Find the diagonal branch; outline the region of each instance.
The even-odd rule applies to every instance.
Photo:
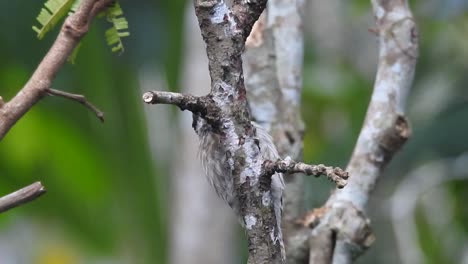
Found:
[[[25,203],[29,202],[37,198],[46,192],[44,186],[40,182],[36,182],[32,184],[14,192],[10,194],[0,197],[0,214],[8,210],[21,205]]]
[[[4,137],[11,127],[36,103],[47,94],[52,82],[56,75],[88,29],[92,19],[99,12],[105,9],[113,0],[83,0],[77,11],[66,19],[55,41],[28,81],[18,94],[9,101],[0,106],[0,140]]]
[[[372,0],[373,7],[380,47],[378,69],[373,92],[364,123],[348,166],[347,171],[352,175],[348,181],[347,187],[342,190],[337,190],[329,199],[326,205],[329,209],[322,219],[319,225],[313,230],[313,234],[327,233],[323,229],[337,229],[336,244],[325,240],[323,244],[316,243],[309,253],[316,256],[321,255],[322,247],[331,244],[336,245],[332,257],[326,256],[319,261],[316,258],[314,263],[322,264],[329,263],[331,258],[334,263],[350,263],[370,246],[370,237],[368,220],[364,217],[348,217],[352,215],[362,215],[368,202],[370,195],[374,188],[385,167],[410,136],[410,129],[409,124],[404,114],[406,98],[413,81],[418,51],[417,29],[407,1],[395,0]],[[361,213],[351,212],[350,209]],[[348,232],[341,232],[346,228]]]

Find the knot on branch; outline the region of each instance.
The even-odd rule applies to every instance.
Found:
[[[331,181],[335,182],[338,188],[343,188],[347,184],[347,180],[349,177],[349,173],[337,167],[326,166],[322,164],[316,165],[311,165],[300,162],[294,162],[289,156],[283,160],[272,161],[268,160],[264,162],[263,167],[263,175],[267,176],[271,176],[275,173],[303,173],[307,175],[312,175],[316,177],[323,175],[327,177]]]
[[[412,59],[417,59],[418,55],[418,33],[414,19],[411,17],[406,17],[392,23],[390,26],[389,31],[390,36],[392,37],[400,51],[407,56]]]
[[[409,122],[404,115],[397,115],[394,120],[391,126],[386,130],[384,132],[381,137],[379,145],[383,148],[391,153],[396,153],[408,139],[411,135],[412,131]]]
[[[314,256],[320,256],[331,260],[334,251],[341,250],[333,247],[347,247],[347,251],[352,253],[352,259],[355,259],[367,250],[375,240],[370,224],[370,221],[364,213],[355,207],[351,202],[339,201],[330,206],[326,206],[312,211],[304,217],[303,223],[313,230],[311,234],[310,240],[315,242],[310,245],[310,254]],[[328,252],[328,256],[323,256],[323,251],[324,245],[332,245],[332,250]]]
[[[377,152],[369,156],[369,159],[371,162],[380,166],[389,162],[397,151],[399,151],[403,145],[408,139],[411,135],[411,129],[408,120],[402,115],[397,115],[387,129],[382,132],[378,140],[379,148]]]
[[[371,246],[375,239],[370,224],[370,219],[365,215],[366,214],[355,207],[355,206],[348,202],[347,203],[336,206],[332,221],[335,222],[335,228],[339,229],[343,237],[354,243],[366,248]]]
[[[64,25],[63,29],[65,34],[76,40],[78,40],[80,39],[88,32],[89,26],[86,22],[86,24],[78,25],[71,20],[67,20],[64,23]]]
[[[327,220],[328,224],[337,234],[337,240],[340,240],[346,243],[350,248],[354,259],[361,255],[363,253],[372,245],[375,240],[375,237],[371,228],[370,220],[364,213],[349,202],[336,202],[330,210],[330,216]]]

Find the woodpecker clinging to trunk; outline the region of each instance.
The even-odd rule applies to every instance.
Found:
[[[234,211],[240,222],[244,227],[244,221],[240,214],[240,205],[234,189],[234,181],[231,167],[228,160],[222,136],[215,132],[210,124],[200,117],[194,114],[193,127],[200,138],[199,154],[208,180],[215,190],[218,196],[224,200]],[[282,205],[282,194],[284,187],[283,175],[280,173],[275,173],[271,179],[271,201],[272,201],[276,219],[276,225],[275,229],[278,230],[277,236],[282,244],[281,225]],[[256,136],[263,160],[277,161],[280,157],[271,137],[265,129],[255,122],[251,122],[256,131]],[[282,249],[284,258],[284,246],[281,244]]]

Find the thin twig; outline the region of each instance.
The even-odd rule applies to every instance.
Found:
[[[291,158],[287,157],[286,159],[273,162],[271,161],[266,161],[263,166],[265,176],[266,175],[272,175],[276,172],[287,173],[301,173],[318,177],[322,175],[327,176],[328,179],[336,183],[338,188],[342,188],[346,185],[349,174],[345,171],[338,167],[334,167],[326,166],[322,164],[316,165],[311,165],[300,162],[294,162]]]
[[[102,122],[104,122],[104,113],[101,111],[95,106],[88,101],[84,95],[70,93],[50,88],[46,90],[49,95],[58,96],[75,101],[83,105],[91,111],[94,112],[98,119]]]
[[[37,198],[46,192],[44,187],[40,182],[36,182],[32,184],[14,192],[10,194],[4,196],[0,198],[0,213],[1,213],[18,206],[31,201]]]

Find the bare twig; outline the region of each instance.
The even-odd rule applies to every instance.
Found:
[[[16,96],[0,107],[0,141],[13,125],[37,102],[46,95],[51,84],[56,75],[80,40],[88,30],[90,24],[93,17],[109,5],[113,0],[83,0],[78,10],[66,19],[54,43],[37,68],[29,80]]]
[[[70,93],[62,91],[49,88],[48,90],[47,88],[47,93],[51,95],[58,96],[75,101],[83,105],[94,113],[101,122],[104,122],[104,113],[101,111],[95,106],[88,101],[84,95]]]
[[[10,194],[4,196],[0,198],[0,213],[1,213],[18,206],[31,201],[37,198],[46,192],[44,186],[40,182],[36,182],[32,184],[14,192]]]
[[[380,47],[379,65],[373,93],[366,117],[352,156],[346,170],[351,174],[347,187],[334,193],[329,199],[326,206],[330,208],[314,231],[316,233],[322,233],[320,229],[334,229],[338,231],[336,245],[332,258],[326,258],[321,262],[314,262],[320,264],[330,263],[329,259],[333,259],[333,263],[349,263],[367,249],[370,239],[365,217],[355,218],[348,217],[346,222],[344,216],[349,215],[346,208],[353,208],[359,212],[363,212],[376,183],[384,168],[409,137],[410,129],[408,122],[404,116],[405,103],[408,92],[412,84],[418,51],[417,34],[416,26],[407,1],[393,0],[372,0],[373,9],[376,21]],[[323,251],[322,246],[331,244],[327,242],[322,245],[318,244],[311,248],[311,252]],[[343,227],[349,227],[351,232],[343,232]],[[367,239],[358,239],[367,235]]]
[[[291,158],[287,157],[286,159],[273,162],[271,161],[266,161],[263,167],[265,175],[272,175],[277,172],[293,174],[294,173],[301,173],[318,177],[324,174],[330,180],[336,183],[337,187],[341,189],[346,185],[346,181],[349,177],[348,173],[340,168],[336,167],[335,168],[323,165],[324,164],[315,165],[311,165],[300,162],[294,162]]]
[[[206,106],[208,104],[205,97],[199,97],[187,94],[183,94],[163,91],[150,91],[145,93],[144,93],[142,97],[144,102],[148,104],[170,104],[178,106],[182,110],[188,110],[194,113],[206,114],[207,111]]]

